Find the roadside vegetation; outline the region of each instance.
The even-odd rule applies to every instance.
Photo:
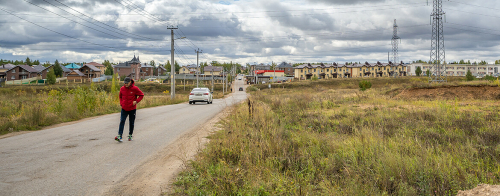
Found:
[[[0,88],[0,130],[0,135],[18,131],[31,130],[38,130],[44,127],[65,122],[73,121],[85,118],[107,114],[120,112],[120,108],[118,96],[119,89],[124,83],[105,82],[100,83],[86,84],[72,84],[68,85],[58,84],[47,86],[11,86]],[[176,100],[170,100],[170,85],[154,83],[135,83],[145,93],[145,97],[138,106],[138,109],[143,108],[187,102],[189,93],[195,86],[191,85],[186,85],[185,90],[183,85],[176,86]],[[214,99],[223,97],[222,92],[222,85],[215,85]]]
[[[373,86],[361,92],[359,84],[361,79],[305,81],[285,84],[269,89],[264,85],[252,86],[251,96],[246,102],[235,107],[230,115],[220,123],[221,130],[211,135],[209,143],[176,179],[173,195],[456,195],[459,190],[471,189],[482,183],[500,184],[500,100],[488,100],[464,99],[460,97],[436,100],[431,97],[419,100],[409,99],[396,99],[392,93],[397,89],[423,88],[442,84],[429,85],[425,77],[405,77],[396,79],[390,78],[367,79]],[[450,82],[445,85],[469,85],[464,78],[449,78]],[[490,81],[474,81],[471,85],[491,85]]]

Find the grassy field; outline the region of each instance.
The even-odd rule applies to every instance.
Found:
[[[269,89],[265,86],[257,86],[246,103],[235,107],[231,115],[220,123],[221,130],[211,136],[208,144],[177,178],[173,195],[455,195],[460,190],[470,189],[481,183],[500,184],[500,100],[467,100],[461,99],[435,100],[408,100],[391,98],[386,92],[399,88],[425,87],[427,78],[406,78],[395,79],[370,79],[374,87],[363,92],[359,91],[358,80],[334,80],[295,82]],[[452,84],[463,85],[462,78],[450,78]],[[474,84],[485,83],[477,80]]]
[[[12,132],[27,130],[38,130],[44,127],[64,122],[72,121],[90,117],[119,112],[121,108],[119,104],[118,90],[124,83],[115,85],[115,90],[112,90],[112,82],[102,82],[104,83],[86,84],[59,85],[43,86],[11,86],[0,88],[0,130],[0,135],[6,134]],[[189,92],[194,86],[190,85],[186,86],[185,91],[183,85],[176,86],[176,100],[170,100],[170,93],[164,91],[170,91],[170,85],[150,83],[137,83],[136,85],[145,93],[145,97],[138,106],[138,109],[143,108],[187,102]],[[215,85],[214,99],[223,97],[222,92],[222,85]]]

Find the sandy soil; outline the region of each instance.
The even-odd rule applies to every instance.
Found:
[[[387,93],[390,95],[394,95],[394,98],[413,99],[456,99],[454,98],[463,99],[472,99],[495,100],[500,100],[500,88],[495,86],[489,86],[483,85],[481,86],[453,86],[431,87],[421,88],[401,89]]]
[[[500,195],[500,185],[493,185],[481,184],[477,187],[471,190],[461,191],[458,192],[457,196],[496,196]]]
[[[183,170],[187,165],[189,160],[193,159],[195,155],[199,152],[208,141],[207,136],[214,132],[219,130],[217,123],[229,114],[231,109],[229,106],[222,112],[195,130],[180,137],[172,144],[147,161],[142,165],[133,173],[126,177],[123,181],[117,182],[115,186],[104,195],[145,195],[149,196],[154,195],[162,195],[171,191],[171,183],[173,183],[177,174]]]

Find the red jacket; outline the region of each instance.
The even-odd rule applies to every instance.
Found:
[[[135,101],[138,103],[143,99],[144,95],[142,91],[137,87],[133,84],[135,84],[134,80],[131,80],[131,85],[128,87],[122,86],[119,94],[120,104],[123,110],[127,111],[131,111],[136,109],[136,105],[133,105],[133,101]]]

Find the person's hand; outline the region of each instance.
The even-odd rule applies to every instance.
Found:
[[[133,101],[133,102],[134,107],[137,103],[136,101]]]

